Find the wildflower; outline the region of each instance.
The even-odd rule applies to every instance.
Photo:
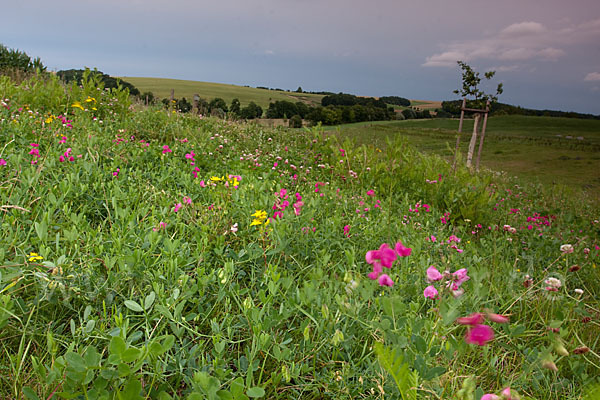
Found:
[[[406,257],[410,255],[412,250],[412,248],[409,248],[405,247],[400,241],[396,243],[395,248],[396,253],[401,257]]]
[[[7,161],[3,159],[0,159],[0,166],[3,166],[7,164]]]
[[[192,203],[192,199],[190,197],[184,196],[183,201],[186,204],[191,205]]]
[[[78,109],[84,110],[84,109],[80,102],[79,101],[75,101],[72,105],[73,108],[80,108]]]
[[[558,291],[558,290],[562,285],[561,281],[558,279],[553,277],[549,277],[543,282],[547,285],[545,289],[548,291]]]
[[[428,282],[432,282],[436,281],[441,280],[443,276],[442,275],[434,266],[430,266],[427,270],[427,278]]]
[[[344,236],[349,237],[350,225],[345,225],[343,229],[344,233]]]
[[[461,317],[456,320],[457,323],[463,325],[469,325],[473,326],[481,324],[484,320],[484,315],[481,313],[474,313],[466,317]]]
[[[112,173],[113,176],[118,177],[120,170],[120,168],[117,168],[117,170],[113,172]]]
[[[26,257],[29,257],[28,261],[31,262],[44,260],[42,256],[39,256],[39,254],[34,252],[32,252]]]
[[[220,177],[214,176],[213,176],[209,179],[213,182],[217,182],[225,180],[224,179],[224,177],[218,178]]]
[[[467,274],[467,269],[463,268],[458,270],[452,274],[454,280],[451,284],[451,289],[454,290],[458,290],[458,289],[462,284],[463,283],[470,279],[470,278]]]
[[[168,145],[164,145],[163,148],[162,154],[164,154],[172,152],[172,148],[171,150]]]
[[[160,229],[165,229],[167,225],[165,222],[160,222],[158,227],[154,227],[153,230],[153,231],[157,232],[156,231],[162,230]]]
[[[201,187],[205,188],[206,186],[206,184],[204,180],[201,180],[199,184]]]
[[[383,267],[390,268],[398,256],[395,250],[391,249],[387,243],[385,243],[380,246],[379,250],[372,250],[367,252],[365,256],[367,263],[372,264],[379,260],[379,261]]]
[[[374,196],[375,194],[374,190],[370,190],[366,192],[366,195],[369,196]]]
[[[589,347],[585,346],[581,346],[573,350],[573,354],[584,354],[590,351]]]
[[[481,398],[480,400],[498,400],[501,398],[494,394],[484,394]]]
[[[581,289],[578,288],[574,290],[575,293],[579,295],[581,295],[585,292]]]
[[[255,217],[250,225],[250,226],[259,225],[264,224],[262,223],[268,224],[268,219],[266,223],[265,222],[266,218],[267,220],[267,215],[266,211],[262,210],[258,210],[253,214],[250,216]]]
[[[433,299],[437,298],[438,294],[438,292],[436,288],[434,286],[430,285],[431,286],[426,287],[424,291],[424,296],[427,298]]]
[[[581,269],[581,267],[579,265],[575,264],[576,265],[572,265],[569,269],[569,272],[575,272]]]
[[[386,274],[382,274],[379,278],[378,281],[380,286],[386,286],[390,287],[394,284],[390,277]]]
[[[468,329],[466,333],[465,339],[467,343],[472,344],[476,344],[480,346],[484,346],[485,345],[494,338],[494,334],[493,330],[490,326],[479,324]]]
[[[232,233],[236,233],[238,230],[238,223],[234,223],[231,227],[230,230]]]
[[[182,204],[181,203],[177,203],[174,208],[173,211],[173,212],[177,213],[182,206]]]
[[[492,313],[488,311],[487,313],[486,311],[486,318],[493,322],[500,323],[507,323],[509,322],[509,318],[506,316],[498,314]]]
[[[573,252],[574,250],[572,245],[570,244],[564,244],[560,246],[560,251],[565,254],[568,254]]]

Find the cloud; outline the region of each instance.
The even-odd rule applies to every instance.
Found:
[[[443,53],[431,56],[426,58],[426,62],[422,66],[428,66],[435,67],[439,66],[443,67],[452,66],[456,66],[457,61],[470,61],[470,57],[467,57],[464,53],[456,51],[449,51]]]
[[[459,41],[443,44],[441,52],[432,55],[426,58],[422,66],[431,67],[446,67],[455,66],[457,61],[492,60],[524,63],[531,61],[555,61],[566,55],[564,48],[577,44],[591,43],[600,40],[600,18],[575,25],[550,29],[538,22],[528,21],[510,24],[504,28],[481,39]]]
[[[596,72],[590,72],[592,73],[588,73],[584,79],[584,81],[600,81],[600,73]]]
[[[512,38],[540,34],[546,32],[546,28],[542,24],[535,22],[524,22],[520,23],[517,23],[510,25],[502,30],[499,34],[504,37],[508,37]]]

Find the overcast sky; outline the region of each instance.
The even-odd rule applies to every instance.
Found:
[[[4,1],[0,9],[0,43],[38,57],[52,70],[93,67],[114,76],[161,77],[291,89],[301,86],[305,90],[343,92],[370,96],[396,95],[413,99],[446,100],[456,98],[452,91],[460,86],[460,71],[455,61],[463,59],[479,71],[497,70],[494,85],[503,81],[505,90],[499,101],[532,108],[544,108],[600,114],[600,0],[422,0],[362,0],[223,0],[219,1],[165,0],[90,0],[68,1],[29,0],[25,1]]]

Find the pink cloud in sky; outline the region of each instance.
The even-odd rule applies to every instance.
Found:
[[[571,45],[585,43],[600,37],[600,19],[594,20],[571,26],[566,26],[556,29],[549,29],[541,23],[533,21],[529,21],[510,24],[498,32],[481,39],[458,41],[442,45],[442,51],[427,57],[422,66],[431,67],[455,67],[458,60],[469,62],[482,59],[515,62],[536,61],[555,61],[563,57],[567,54],[565,50]]]

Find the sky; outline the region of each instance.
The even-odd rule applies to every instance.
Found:
[[[366,96],[395,96],[426,100],[449,100],[458,98],[452,91],[461,86],[461,72],[456,61],[463,60],[480,72],[495,70],[497,75],[482,89],[493,92],[499,82],[505,85],[499,101],[524,107],[600,114],[600,0],[450,0],[361,0],[159,0],[6,1],[0,8],[0,43],[39,58],[51,70],[91,67],[113,76],[161,77],[295,90],[343,92]]]

